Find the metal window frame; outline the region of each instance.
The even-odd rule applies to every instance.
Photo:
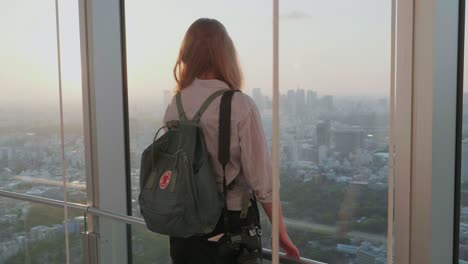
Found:
[[[461,183],[462,151],[463,121],[463,106],[464,84],[464,76],[465,50],[464,52],[465,44],[465,20],[466,4],[465,0],[459,0],[458,34],[458,57],[457,88],[457,92],[456,137],[455,181],[454,204],[454,217],[453,240],[453,263],[458,264],[459,262],[460,227],[461,205]]]
[[[396,152],[395,173],[395,262],[399,264],[420,263],[449,263],[453,261],[453,221],[454,203],[453,199],[455,176],[455,143],[456,111],[458,22],[459,5],[457,0],[399,0],[397,5],[396,90],[395,119],[395,148]]]
[[[89,82],[90,78],[89,76],[93,74],[92,70],[88,64],[88,57],[92,55],[88,54],[93,51],[88,48],[88,39],[92,36],[88,36],[88,25],[90,18],[87,14],[87,2],[84,0],[78,0],[79,7],[80,39],[81,52],[82,92],[83,116],[84,140],[85,163],[86,179],[86,200],[88,205],[93,205],[98,204],[97,199],[97,193],[98,183],[97,178],[93,177],[95,169],[93,153],[95,153],[92,148],[94,147],[93,141],[96,137],[93,132],[91,119],[92,119],[91,113],[96,110],[91,109],[94,104],[92,100]],[[87,225],[89,232],[94,232],[94,222],[92,217]]]
[[[80,0],[79,5],[83,82],[83,102],[85,137],[85,145],[88,205],[117,214],[124,215],[128,213],[128,204],[127,193],[128,157],[126,136],[128,132],[126,125],[126,100],[125,96],[126,86],[125,65],[123,40],[122,2],[118,0]],[[99,256],[100,263],[129,263],[132,254],[122,248],[129,249],[129,229],[127,225],[94,215],[90,220],[90,228],[89,232],[98,233],[100,238],[98,256],[93,256],[96,263]]]
[[[450,263],[453,259],[453,227],[455,168],[456,107],[457,89],[458,45],[458,13],[459,9],[458,0],[447,1],[441,0],[415,0],[414,31],[413,76],[413,133],[412,158],[411,241],[411,263]]]
[[[394,246],[393,250],[395,263],[404,264],[409,264],[410,248],[410,224],[411,220],[410,216],[411,184],[412,124],[413,120],[411,115],[412,109],[413,58],[413,20],[414,4],[413,0],[409,0],[405,1],[397,0],[396,9],[396,29],[394,43],[395,41],[395,76],[391,76],[395,79],[395,91],[391,94],[395,98],[392,107],[394,107],[392,112],[394,121],[393,136],[394,140],[392,147],[394,146],[395,152],[394,169],[394,175],[389,175],[394,177],[394,227],[393,225]]]
[[[272,222],[271,220],[272,228],[271,232],[272,238],[272,264],[279,264],[279,222],[280,224],[279,216],[280,208],[279,185],[279,151],[280,153],[279,144],[280,137],[279,130],[280,130],[279,119],[279,0],[273,0],[273,22],[273,40],[273,63],[272,68],[273,76],[273,99],[273,105],[272,109],[273,123],[272,127],[273,131],[272,144],[272,183],[273,188],[272,193],[273,200],[272,209]]]
[[[128,88],[127,65],[127,56],[126,25],[125,0],[120,0],[119,4],[120,10],[120,20],[121,42],[122,78],[122,95],[124,131],[124,136],[125,144],[124,142],[125,154],[126,178],[125,185],[126,187],[127,215],[132,216],[132,199],[131,176],[130,144],[130,129],[128,99]],[[126,228],[127,242],[127,261],[129,264],[133,263],[133,254],[132,231],[132,225],[127,224]]]
[[[390,67],[390,96],[389,119],[389,137],[388,150],[389,154],[388,165],[388,171],[387,210],[387,263],[393,263],[393,257],[394,221],[394,200],[395,180],[394,176],[395,168],[394,169],[395,161],[394,129],[395,123],[395,90],[396,60],[395,56],[396,46],[395,40],[396,32],[396,0],[391,0],[391,38]]]

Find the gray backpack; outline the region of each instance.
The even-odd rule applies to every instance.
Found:
[[[167,132],[145,149],[142,155],[140,173],[140,193],[138,199],[141,214],[145,221],[148,229],[154,232],[175,237],[187,237],[207,234],[212,232],[226,207],[226,197],[218,189],[209,155],[206,147],[203,132],[199,124],[200,119],[203,113],[214,99],[223,94],[222,103],[229,103],[228,107],[221,107],[224,111],[220,115],[228,115],[229,117],[220,119],[220,126],[228,126],[226,132],[230,130],[230,106],[233,90],[221,90],[211,94],[191,120],[187,120],[182,106],[180,92],[176,94],[176,102],[180,120],[169,120],[155,135],[155,140],[162,128],[167,128]],[[229,148],[224,144],[220,144],[220,148],[223,170],[229,159]],[[229,141],[229,133],[222,132],[225,138],[223,142]],[[227,190],[224,176],[223,185],[223,191]]]

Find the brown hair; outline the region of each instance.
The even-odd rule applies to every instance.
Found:
[[[242,73],[237,57],[237,53],[232,40],[228,34],[224,25],[215,19],[200,18],[191,25],[186,33],[182,42],[177,60],[173,71],[175,79],[177,83],[177,90],[182,90],[193,82],[198,77],[204,74],[211,72],[215,75],[215,78],[227,83],[231,89],[241,89],[242,85]]]

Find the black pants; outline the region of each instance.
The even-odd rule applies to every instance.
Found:
[[[219,256],[218,251],[218,242],[211,242],[206,239],[220,233],[224,233],[224,218],[222,215],[214,231],[207,235],[200,237],[180,238],[170,237],[170,253],[173,263],[174,264],[233,264],[237,263],[236,258]],[[258,208],[255,206],[250,206],[248,212],[247,219],[240,219],[240,211],[228,211],[230,222],[230,228],[231,232],[239,232],[241,226],[251,224],[259,224]]]

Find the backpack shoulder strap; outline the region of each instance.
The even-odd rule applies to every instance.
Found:
[[[229,161],[230,159],[230,137],[231,109],[232,95],[238,90],[228,90],[230,91],[225,91],[221,99],[220,108],[219,121],[218,156],[218,160],[224,168]]]
[[[179,117],[179,121],[180,120],[184,121],[187,120],[182,104],[181,97],[181,91],[177,91],[176,96],[176,103]]]
[[[224,225],[225,233],[230,234],[230,230],[229,221],[227,210],[227,190],[226,177],[225,170],[226,166],[230,159],[230,140],[231,107],[232,97],[234,93],[239,90],[229,90],[224,92],[221,99],[220,108],[219,121],[218,154],[218,159],[222,166],[223,170],[223,187],[224,207],[223,211],[224,219]]]
[[[194,116],[192,120],[198,123],[199,122],[201,117],[205,111],[212,102],[215,99],[219,96],[230,90],[223,89],[215,92],[209,96],[201,106]]]

